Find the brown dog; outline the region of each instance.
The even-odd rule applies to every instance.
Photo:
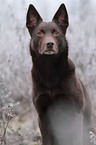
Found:
[[[69,24],[68,20],[68,16],[66,8],[64,4],[62,4],[56,13],[52,21],[53,22],[44,22],[37,11],[32,4],[31,6],[30,4],[27,15],[27,20],[26,25],[28,29],[31,36],[30,48],[30,52],[32,57],[33,63],[32,75],[33,81],[33,101],[37,111],[39,120],[39,124],[41,132],[43,145],[89,145],[88,128],[89,130],[91,119],[91,105],[89,97],[84,86],[78,77],[76,73],[75,66],[72,61],[68,57],[68,44],[65,36],[67,28]]]

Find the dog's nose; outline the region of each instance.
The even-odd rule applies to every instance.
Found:
[[[47,48],[53,48],[54,43],[52,42],[47,42],[46,46],[47,44]]]

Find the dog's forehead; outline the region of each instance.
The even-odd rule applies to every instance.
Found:
[[[37,29],[42,29],[46,31],[47,31],[50,30],[48,31],[55,29],[61,31],[60,27],[54,22],[42,22],[38,25]]]

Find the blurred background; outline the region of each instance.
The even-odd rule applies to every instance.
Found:
[[[69,17],[69,27],[66,36],[69,43],[69,55],[70,57],[76,65],[78,75],[85,85],[89,93],[93,106],[93,125],[96,126],[96,0],[63,0],[20,0],[12,1],[14,0],[0,0],[0,145],[36,145],[40,143],[40,135],[37,122],[37,115],[31,100],[32,88],[31,75],[32,61],[29,52],[29,47],[30,37],[26,27],[26,15],[28,8],[29,4],[33,4],[36,8],[40,14],[44,21],[51,21],[54,15],[61,3],[65,3],[68,11]]]

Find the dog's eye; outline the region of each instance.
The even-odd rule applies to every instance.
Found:
[[[52,34],[55,36],[59,36],[61,34],[57,31],[56,31]]]
[[[41,31],[40,31],[36,34],[41,37],[43,36],[43,32]]]

